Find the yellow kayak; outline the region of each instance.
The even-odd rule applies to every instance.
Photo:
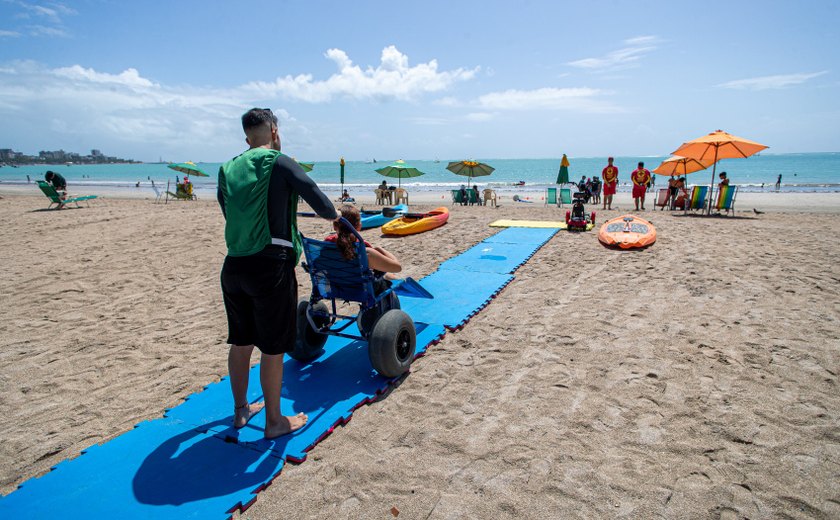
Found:
[[[440,207],[426,213],[408,213],[383,225],[381,228],[383,235],[391,235],[402,236],[420,233],[439,227],[446,223],[450,214],[446,207]]]

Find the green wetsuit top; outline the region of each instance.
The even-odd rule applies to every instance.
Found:
[[[295,161],[275,150],[263,148],[253,148],[222,165],[219,171],[217,197],[226,220],[225,237],[229,256],[248,256],[257,254],[277,247],[271,239],[283,240],[294,249],[296,263],[302,249],[296,221],[298,196],[302,197],[322,218],[334,219],[338,216],[333,205]]]

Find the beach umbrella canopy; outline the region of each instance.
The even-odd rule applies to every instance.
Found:
[[[769,147],[762,144],[718,130],[705,136],[684,143],[671,154],[697,160],[703,163],[713,165],[711,184],[712,188],[715,182],[716,164],[720,159],[737,158],[745,158],[755,154]],[[710,195],[708,203],[707,213],[711,214],[712,198]]]
[[[180,172],[186,175],[190,175],[204,177],[208,177],[208,174],[207,174],[195,165],[195,163],[189,161],[184,163],[173,163],[168,165],[169,168]]]
[[[447,165],[446,169],[458,175],[461,175],[469,177],[468,183],[472,183],[472,177],[487,176],[491,174],[495,169],[487,164],[471,160],[464,160],[462,161],[451,162]]]
[[[566,155],[567,154],[563,154],[560,167],[557,178],[556,183],[560,185],[564,184],[569,183],[569,175],[568,168],[570,164]]]
[[[312,171],[314,167],[314,163],[307,163],[299,161],[296,158],[292,157],[293,160],[300,165],[302,169],[307,173]]]
[[[375,170],[379,174],[387,177],[398,178],[398,186],[401,186],[401,179],[421,176],[426,173],[410,166],[401,160],[399,160],[392,164]]]
[[[680,176],[706,169],[710,164],[699,161],[695,159],[677,156],[673,156],[663,161],[657,168],[652,171],[657,174],[665,176]]]

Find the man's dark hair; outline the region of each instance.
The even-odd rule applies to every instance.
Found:
[[[272,112],[271,110],[266,108],[262,109],[258,108],[254,108],[246,112],[242,117],[242,122],[243,130],[247,131],[252,128],[267,124],[277,126],[278,121],[276,116]]]
[[[639,162],[638,165],[638,167],[642,167],[644,166],[644,162]]]
[[[48,181],[50,181],[52,180],[54,176],[54,172],[48,170],[45,175],[45,179]]]

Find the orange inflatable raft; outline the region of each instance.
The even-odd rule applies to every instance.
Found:
[[[608,220],[601,226],[598,236],[599,240],[606,245],[618,247],[622,249],[641,248],[654,243],[656,239],[656,229],[651,223],[639,217],[628,214]]]
[[[402,236],[420,233],[426,231],[439,227],[446,223],[450,214],[446,207],[440,207],[426,213],[408,213],[383,225],[380,229],[384,235],[391,235]]]

